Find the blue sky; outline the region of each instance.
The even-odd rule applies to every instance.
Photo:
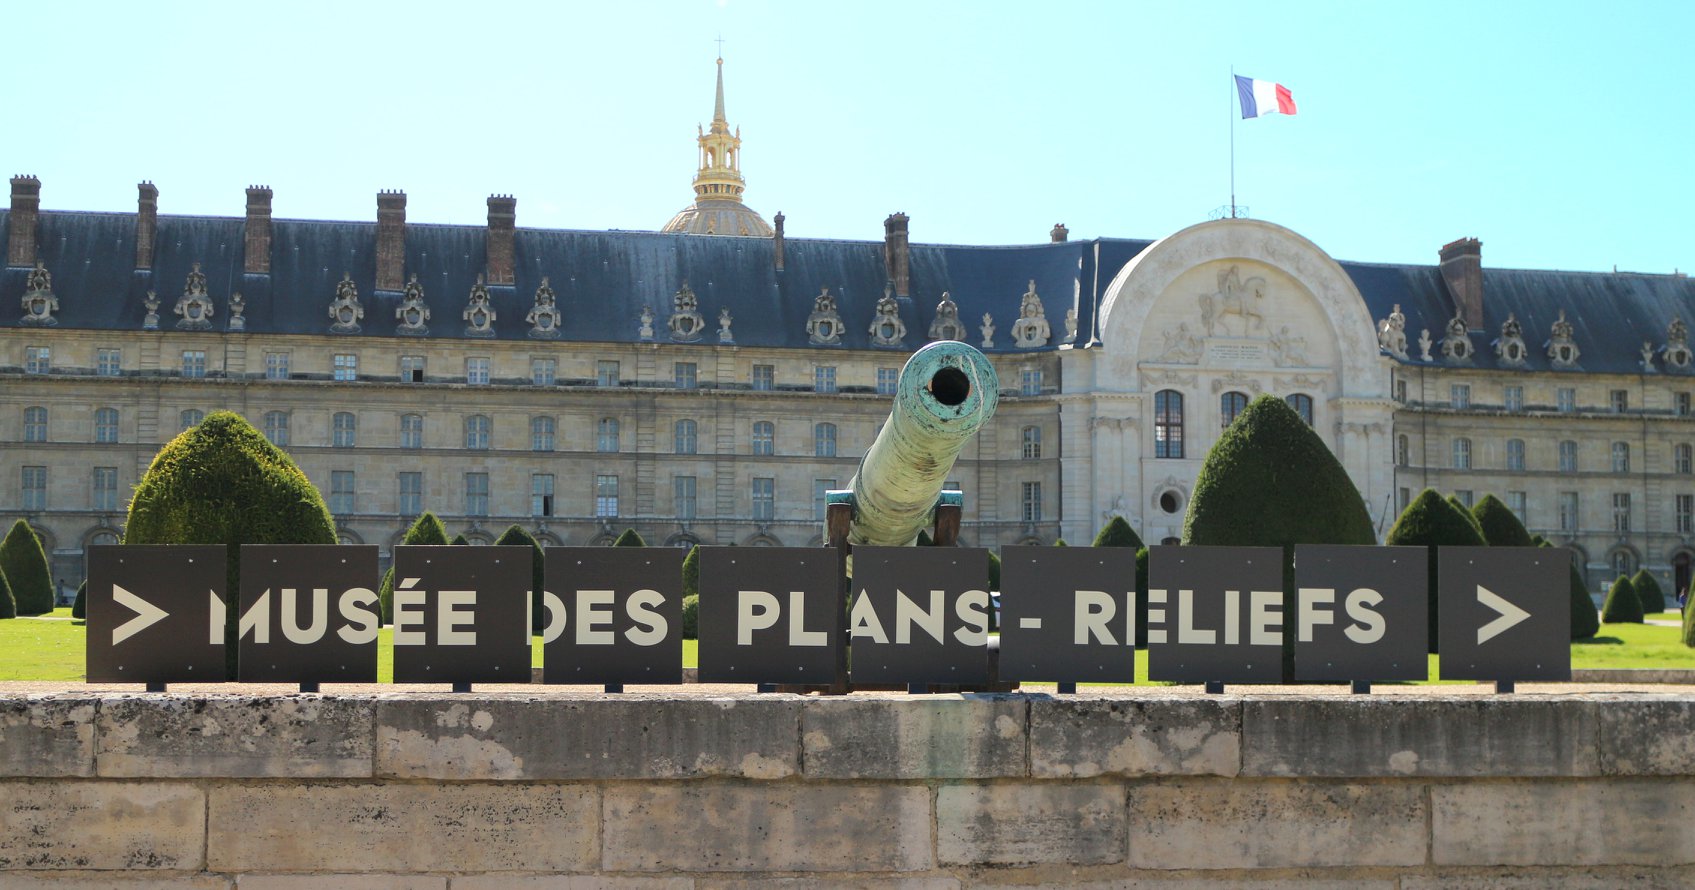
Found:
[[[1341,260],[1430,263],[1445,241],[1479,236],[1486,266],[1663,272],[1695,267],[1695,133],[1688,42],[1695,31],[1695,2],[1476,2],[1472,3],[804,2],[365,3],[36,3],[8,11],[7,123],[0,130],[0,172],[39,174],[47,209],[133,211],[138,180],[159,185],[161,212],[240,216],[247,184],[272,185],[279,218],[373,219],[378,189],[405,189],[411,222],[481,223],[489,193],[514,193],[521,227],[655,230],[692,198],[696,126],[711,119],[714,38],[723,35],[729,121],[741,128],[748,203],[768,218],[784,210],[790,236],[878,240],[887,213],[908,212],[914,242],[979,244],[1034,243],[1063,221],[1076,237],[1158,238],[1200,221],[1230,200],[1230,70],[1289,86],[1300,113],[1235,122],[1237,200],[1254,217],[1292,227]]]

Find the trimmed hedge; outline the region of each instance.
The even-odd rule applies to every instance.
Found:
[[[1637,573],[1631,577],[1631,583],[1641,604],[1644,615],[1657,614],[1666,611],[1667,605],[1662,590],[1653,575],[1645,569],[1639,569]]]
[[[179,434],[160,450],[134,490],[125,527],[124,544],[221,544],[227,547],[227,596],[234,599],[239,593],[239,547],[243,544],[336,544],[334,521],[320,493],[287,454],[272,444],[239,414],[218,410],[206,416],[201,423]],[[236,679],[238,608],[226,609],[226,677]]]
[[[432,512],[426,511],[415,520],[403,537],[401,545],[444,545],[448,543],[444,524]],[[394,587],[394,569],[392,564],[381,581],[379,592],[379,605],[382,624],[392,624],[392,602]]]
[[[698,639],[698,628],[699,598],[698,594],[692,594],[684,597],[682,603],[682,639]]]
[[[1644,615],[1641,603],[1629,578],[1621,574],[1613,583],[1601,611],[1601,622],[1606,623],[1644,623]]]
[[[1481,526],[1469,507],[1454,494],[1450,494],[1446,499],[1448,503],[1467,519],[1477,531],[1479,538],[1487,540]]]
[[[539,633],[546,627],[546,612],[543,597],[545,590],[544,554],[541,545],[528,531],[518,524],[513,524],[501,534],[495,542],[496,546],[529,545],[532,549],[531,612],[532,632]]]
[[[8,579],[17,615],[36,615],[50,613],[55,606],[55,591],[50,568],[39,537],[24,519],[18,519],[0,544],[0,569]]]
[[[1137,592],[1136,609],[1136,646],[1146,647],[1147,604],[1147,581],[1148,549],[1127,521],[1121,516],[1114,516],[1099,530],[1092,543],[1095,547],[1132,547],[1136,549],[1136,588]]]
[[[1281,546],[1284,552],[1283,615],[1294,615],[1293,553],[1296,544],[1317,543],[1372,545],[1377,542],[1369,513],[1347,473],[1318,435],[1280,398],[1263,394],[1247,406],[1210,449],[1199,471],[1183,525],[1184,545],[1240,545]],[[1285,680],[1292,677],[1293,635],[1285,635],[1283,664]]]
[[[682,564],[681,570],[682,576],[682,591],[685,597],[698,596],[699,566],[699,545],[691,547]]]
[[[1470,514],[1460,509],[1433,489],[1427,488],[1420,492],[1397,519],[1384,542],[1389,545],[1423,546],[1428,548],[1427,557],[1428,646],[1431,653],[1438,650],[1438,548],[1444,546],[1483,546],[1485,542],[1477,525]]]
[[[86,620],[86,593],[87,583],[85,579],[78,587],[71,613],[72,619],[82,619]]]
[[[619,547],[641,547],[646,546],[644,539],[632,528],[627,528],[614,542],[612,546]]]
[[[11,619],[17,616],[16,604],[5,576],[3,570],[0,570],[0,619]]]
[[[1091,546],[1104,546],[1127,547],[1139,550],[1146,546],[1123,516],[1113,516],[1098,532],[1093,541]]]
[[[1486,543],[1490,546],[1504,546],[1523,547],[1536,546],[1522,523],[1507,505],[1492,494],[1487,494],[1472,507],[1470,513],[1479,528]]]
[[[1600,628],[1599,616],[1580,573],[1573,563],[1569,566],[1570,582],[1571,639],[1575,640],[1592,638],[1597,634]]]
[[[452,540],[448,543],[451,545],[463,545],[468,546],[470,542],[463,532],[454,536]]]

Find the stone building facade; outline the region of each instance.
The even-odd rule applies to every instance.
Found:
[[[1231,218],[1200,224],[1157,240],[1071,240],[1061,225],[1041,244],[999,247],[911,244],[906,214],[888,216],[881,241],[794,240],[742,204],[741,139],[724,121],[721,66],[712,130],[703,133],[695,202],[659,233],[520,229],[513,196],[490,196],[487,226],[409,225],[404,192],[379,192],[374,223],[273,219],[271,188],[249,187],[243,217],[161,216],[159,188],[142,182],[135,214],[41,210],[41,181],[19,175],[0,219],[7,264],[0,272],[0,322],[0,521],[26,516],[43,534],[60,578],[76,583],[86,545],[117,539],[129,492],[160,446],[212,409],[237,410],[291,453],[328,499],[343,540],[390,547],[421,509],[441,514],[451,531],[485,543],[516,521],[550,544],[595,544],[633,526],[654,544],[816,544],[826,488],[845,485],[881,425],[904,358],[930,339],[960,339],[984,350],[1001,376],[1001,409],[952,474],[966,494],[964,541],[974,545],[1088,540],[1111,515],[1124,515],[1150,543],[1177,538],[1201,459],[1235,412],[1262,392],[1289,399],[1353,477],[1382,535],[1409,498],[1428,485],[1470,499],[1495,492],[1535,531],[1571,548],[1592,586],[1646,565],[1672,590],[1687,587],[1695,543],[1695,430],[1688,320],[1695,317],[1695,293],[1686,276],[1485,270],[1475,238],[1445,245],[1431,266],[1339,262],[1299,234],[1267,222]]]

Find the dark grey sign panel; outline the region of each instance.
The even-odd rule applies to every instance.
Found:
[[[401,545],[395,548],[393,611],[394,679],[396,683],[528,683],[530,678],[529,590],[531,586],[532,547],[522,546]]]
[[[1569,552],[1563,548],[1511,547],[1441,547],[1438,554],[1438,606],[1439,668],[1442,679],[1491,680],[1570,680]]]
[[[670,684],[682,682],[681,562],[686,554],[678,548],[650,547],[562,547],[546,549],[546,623],[544,631],[544,682],[552,684]]]
[[[846,623],[839,592],[839,552],[830,548],[702,547],[699,552],[699,675],[702,682],[828,684],[835,680],[836,657]]]
[[[1285,618],[1282,612],[1282,548],[1271,547],[1161,546],[1150,548],[1147,631],[1149,680],[1178,682],[1277,683],[1282,679],[1281,649]]]
[[[979,548],[930,547],[859,547],[854,549],[852,589],[855,594],[849,617],[851,677],[854,682],[916,684],[983,684],[988,680],[987,643],[989,612],[987,551]]]
[[[222,682],[225,678],[226,548],[222,545],[108,545],[90,547],[87,555],[86,626],[86,665],[88,682]]]
[[[1131,548],[1010,546],[1002,548],[999,677],[1002,681],[1110,682],[1126,683],[1134,681],[1136,551]]]
[[[242,545],[239,607],[239,678],[245,682],[377,682],[377,641],[381,617],[376,590],[379,584],[377,547],[365,545]]]
[[[1296,612],[1291,622],[1294,634],[1294,678],[1299,681],[1387,681],[1428,679],[1427,558],[1427,548],[1303,544],[1295,547]]]

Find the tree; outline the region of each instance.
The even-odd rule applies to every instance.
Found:
[[[0,571],[4,572],[9,583],[17,615],[37,615],[51,612],[55,605],[54,587],[48,562],[40,540],[26,520],[18,519],[0,544]]]
[[[682,601],[681,633],[683,639],[698,639],[699,595],[686,595]]]
[[[991,591],[999,591],[1001,587],[1001,574],[1002,564],[998,555],[993,549],[987,552],[988,558],[988,575],[989,587]]]
[[[1128,547],[1139,550],[1145,546],[1143,542],[1124,517],[1115,515],[1100,529],[1091,545],[1101,547],[1105,546]]]
[[[1447,498],[1448,503],[1453,507],[1469,521],[1476,529],[1480,538],[1485,538],[1483,530],[1472,513],[1471,508],[1458,498],[1457,494],[1450,494]]]
[[[691,547],[682,564],[681,572],[682,576],[682,591],[685,597],[698,595],[699,565],[699,545]]]
[[[1065,547],[1069,546],[1063,537],[1055,539],[1053,546],[1058,547]]]
[[[929,533],[927,529],[920,529],[915,540],[914,546],[925,547],[934,546],[934,542],[932,537]]]
[[[1638,597],[1629,577],[1621,574],[1613,583],[1604,602],[1600,620],[1604,623],[1644,623],[1642,604]]]
[[[71,613],[72,619],[81,619],[86,620],[86,594],[87,582],[85,579],[79,586],[77,590]]]
[[[320,493],[287,454],[268,441],[241,416],[229,411],[216,411],[166,444],[138,483],[130,503],[123,544],[223,544],[227,549],[226,595],[233,601],[239,593],[239,549],[241,544],[336,544],[334,521]],[[227,608],[225,618],[226,673],[230,680],[236,677],[238,608]]]
[[[418,517],[408,529],[401,541],[401,545],[447,545],[445,526],[432,512],[426,511]],[[379,599],[381,619],[384,624],[392,624],[392,603],[394,587],[394,569],[392,565],[382,579],[379,590]]]
[[[1654,577],[1646,568],[1639,570],[1631,579],[1631,583],[1641,604],[1644,615],[1652,615],[1666,611],[1666,603],[1662,590]]]
[[[11,619],[17,616],[16,604],[9,585],[2,569],[0,571],[0,619]]]
[[[1439,548],[1446,546],[1483,546],[1485,542],[1474,520],[1433,489],[1427,488],[1414,499],[1397,519],[1385,540],[1386,545],[1427,546],[1428,645],[1431,652],[1436,652],[1438,645],[1438,580]]]
[[[1470,513],[1478,526],[1487,545],[1496,546],[1528,547],[1536,545],[1518,518],[1507,505],[1492,494],[1487,494],[1472,507]]]
[[[495,542],[496,546],[527,545],[532,548],[531,615],[532,631],[538,633],[545,628],[547,617],[543,598],[545,590],[545,555],[539,542],[526,530],[518,524],[513,524],[506,529]]]
[[[1368,511],[1348,475],[1318,435],[1280,398],[1264,394],[1248,405],[1224,431],[1202,462],[1184,521],[1183,543],[1194,545],[1251,545],[1280,547],[1284,550],[1283,615],[1294,616],[1293,547],[1302,543],[1374,544],[1376,539]],[[1284,675],[1292,676],[1293,634],[1284,637]]]
[[[1091,544],[1097,547],[1120,547],[1135,548],[1137,569],[1136,582],[1137,597],[1136,602],[1136,622],[1137,646],[1146,647],[1147,603],[1147,578],[1148,550],[1134,530],[1123,517],[1114,515],[1099,531]]]
[[[1600,629],[1599,617],[1581,574],[1574,563],[1569,568],[1571,627],[1571,638],[1575,640],[1593,638]]]
[[[627,528],[614,542],[612,546],[619,547],[641,547],[646,546],[644,539],[632,528]]]
[[[470,542],[463,532],[454,536],[452,540],[448,543],[451,545],[469,545]]]

